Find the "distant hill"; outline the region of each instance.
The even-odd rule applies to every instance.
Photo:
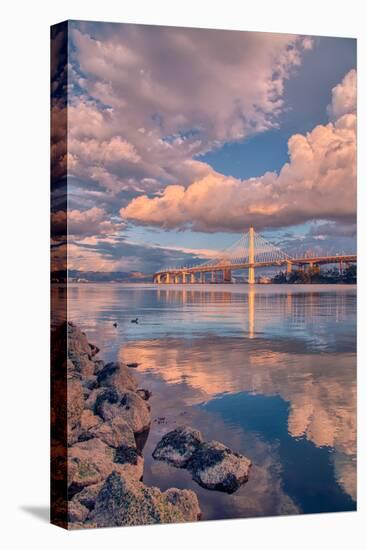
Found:
[[[56,271],[52,272],[51,277],[52,281],[57,282],[66,282],[67,277],[69,281],[80,282],[142,282],[140,283],[148,282],[152,282],[152,275],[139,272],[102,272],[86,271],[86,272],[75,270],[69,270],[67,275],[66,271]]]

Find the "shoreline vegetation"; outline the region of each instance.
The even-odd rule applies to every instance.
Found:
[[[73,322],[66,322],[53,333],[54,350],[56,354],[67,347],[66,365],[53,376],[54,397],[51,408],[52,442],[51,447],[53,492],[52,499],[52,522],[69,529],[198,521],[202,515],[197,495],[193,490],[170,488],[163,492],[159,488],[145,485],[143,481],[144,463],[143,451],[152,423],[152,413],[149,401],[152,393],[147,389],[139,387],[130,369],[137,367],[117,362],[107,363],[97,358],[100,350],[94,345],[89,343],[86,335]],[[248,458],[235,452],[216,441],[205,441],[201,432],[189,426],[180,426],[165,434],[153,452],[154,459],[166,462],[173,467],[187,469],[196,483],[207,489],[233,493],[248,480],[251,462]],[[61,485],[64,481],[67,473],[67,495],[61,493]],[[66,373],[66,395],[61,381]]]

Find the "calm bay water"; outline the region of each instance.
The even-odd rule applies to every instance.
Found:
[[[103,284],[70,284],[69,289],[69,318],[82,326],[90,341],[101,347],[101,359],[141,363],[134,372],[141,386],[153,391],[151,400],[153,423],[144,450],[145,461],[144,482],[165,489],[173,486],[196,490],[205,519],[354,510],[356,502],[356,289],[352,286],[255,285],[253,289],[245,285],[180,285],[174,286]],[[205,439],[216,439],[249,457],[254,462],[249,482],[232,495],[205,490],[192,481],[187,472],[153,460],[150,454],[162,435],[180,424],[188,424],[202,431]],[[66,289],[59,287],[54,289],[61,299]],[[139,318],[139,324],[130,323],[135,316]]]

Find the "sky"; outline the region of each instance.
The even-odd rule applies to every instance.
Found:
[[[287,252],[355,252],[356,245],[356,43],[354,39],[295,35],[72,21],[68,26],[68,55],[62,55],[63,29],[53,29],[53,50],[56,60],[52,77],[52,119],[54,123],[52,154],[54,187],[52,213],[54,232],[54,254],[60,253],[66,245],[62,230],[67,215],[68,225],[68,268],[83,271],[115,271],[151,273],[168,266],[190,265],[212,258],[239,238],[250,226]],[[67,211],[61,197],[66,184],[68,193]],[[67,112],[67,133],[61,129]]]

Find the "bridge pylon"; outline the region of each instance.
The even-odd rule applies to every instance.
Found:
[[[250,284],[254,284],[255,282],[254,259],[255,257],[254,242],[254,230],[253,226],[250,226],[249,233],[249,260],[248,279],[248,283]]]

